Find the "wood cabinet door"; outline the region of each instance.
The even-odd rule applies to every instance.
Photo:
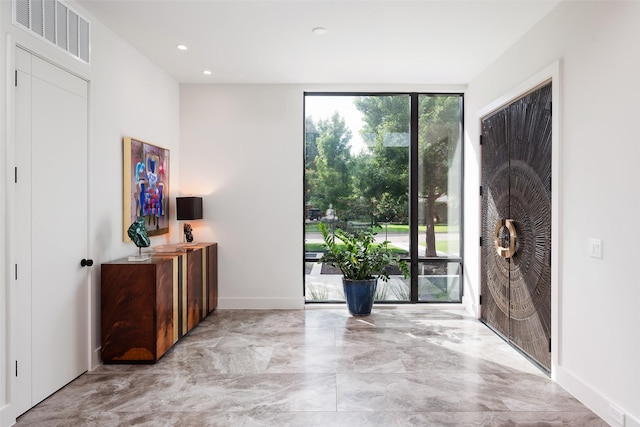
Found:
[[[207,313],[211,312],[217,308],[218,294],[218,266],[217,262],[218,252],[218,246],[215,242],[207,248],[208,263],[207,286]]]
[[[186,253],[187,261],[187,292],[187,302],[186,306],[187,312],[187,332],[196,326],[203,317],[203,308],[205,303],[205,299],[203,295],[203,271],[204,273],[203,253],[207,248],[197,248],[199,249],[190,250]]]
[[[104,362],[127,361],[152,361],[156,359],[155,305],[156,297],[156,263],[124,264],[103,264],[101,268],[101,321],[102,357]],[[170,262],[164,262],[170,266]]]

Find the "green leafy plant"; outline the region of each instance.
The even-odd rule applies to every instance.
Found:
[[[356,280],[364,280],[379,277],[385,282],[389,280],[388,266],[397,266],[406,278],[409,274],[408,268],[405,261],[393,256],[388,247],[389,242],[375,243],[375,233],[371,231],[360,231],[352,233],[340,229],[330,232],[325,223],[320,223],[319,228],[322,234],[327,249],[320,261],[340,269],[345,279]],[[336,243],[336,238],[340,240],[342,244]]]

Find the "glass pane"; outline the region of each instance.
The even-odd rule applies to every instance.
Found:
[[[307,260],[305,263],[305,291],[306,301],[321,302],[341,302],[345,301],[342,282],[342,274],[335,268],[319,262]],[[399,271],[391,271],[389,282],[379,280],[375,296],[375,301],[398,302],[410,302],[410,279],[402,276]]]
[[[399,271],[397,271],[390,274],[390,279],[387,283],[379,279],[375,297],[375,301],[400,302],[409,302],[411,299],[411,294],[410,289],[411,289],[409,277],[404,278]]]
[[[461,125],[461,95],[419,95],[418,142],[418,213],[419,235],[418,256],[435,257],[460,257],[461,239],[460,229],[461,219],[462,174]]]
[[[342,288],[342,277],[339,273],[337,274],[333,271],[326,270],[327,266],[323,265],[322,263],[310,261],[305,261],[305,297],[307,301],[321,302],[340,301],[345,301],[344,294]],[[325,271],[322,270],[324,266]]]
[[[376,241],[390,240],[390,248],[402,255],[408,255],[409,247],[408,205],[410,122],[410,99],[408,95],[342,96],[306,95],[305,103],[305,258],[312,266],[305,266],[305,293],[307,301],[344,301],[340,271],[313,261],[318,258],[324,249],[318,227],[318,222],[324,222],[332,229],[338,228],[354,231],[373,228],[377,233]],[[397,279],[378,287],[379,300],[409,299]]]
[[[461,302],[461,288],[460,263],[456,262],[445,263],[441,262],[420,262],[418,269],[418,301],[423,302]]]

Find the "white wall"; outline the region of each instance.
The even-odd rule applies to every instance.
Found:
[[[196,240],[219,242],[219,308],[302,308],[304,303],[302,292],[303,270],[303,204],[302,200],[303,176],[303,131],[302,92],[294,86],[242,86],[182,85],[180,97],[181,107],[181,190],[184,195],[203,195],[204,220],[191,222]]]
[[[0,4],[0,40],[2,48],[0,78],[3,103],[0,107],[0,116],[2,121],[0,174],[3,183],[0,187],[0,235],[1,239],[0,254],[0,347],[0,427],[13,424],[16,414],[11,409],[10,379],[10,315],[12,282],[8,267],[12,264],[12,247],[17,236],[12,227],[13,216],[12,199],[13,144],[11,122],[12,50],[16,43],[35,53],[60,65],[90,81],[89,182],[89,255],[96,262],[90,273],[91,299],[91,339],[90,355],[92,368],[99,363],[100,331],[100,264],[136,252],[135,244],[122,242],[122,138],[128,135],[171,150],[170,188],[172,192],[179,188],[179,86],[176,81],[80,8],[70,3],[66,2],[92,22],[92,63],[89,67],[11,24],[11,2],[2,0]],[[178,240],[177,222],[173,221],[170,235],[152,237],[152,246]],[[171,205],[173,218],[173,199]]]
[[[177,82],[94,19],[92,26],[91,124],[90,155],[90,255],[96,265],[136,253],[138,248],[131,242],[123,242],[123,194],[122,137],[133,137],[170,150],[170,193],[173,197],[179,189],[180,164],[179,141],[179,86]],[[92,347],[96,351],[100,346],[100,268],[92,268],[92,280],[94,328]],[[179,241],[177,223],[174,219],[170,225],[170,234],[151,237],[151,246]],[[170,197],[170,218],[175,218],[174,206],[176,198]],[[94,353],[93,366],[99,361]]]
[[[637,126],[640,110],[637,100],[640,89],[640,57],[637,46],[640,35],[640,2],[564,2],[490,67],[469,84],[466,98],[467,188],[477,188],[479,180],[478,112],[555,61],[560,60],[560,106],[553,105],[561,118],[558,133],[559,174],[552,178],[558,181],[559,205],[552,207],[559,210],[559,244],[554,247],[560,263],[557,308],[553,320],[560,336],[554,378],[564,387],[613,425],[617,425],[609,415],[609,402],[627,413],[626,426],[640,426],[640,312],[637,308],[640,297],[639,279],[635,267],[640,230],[635,223],[640,214],[640,171],[637,165],[640,149]],[[478,248],[473,237],[479,235],[476,218],[475,230],[470,226],[479,211],[478,198],[472,198],[466,204],[466,276],[476,289],[479,279]],[[603,259],[587,257],[587,244],[589,237],[603,240]]]

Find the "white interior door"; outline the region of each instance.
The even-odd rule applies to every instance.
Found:
[[[79,262],[87,256],[87,149],[88,93],[87,82],[36,56],[17,47],[16,51],[17,83],[15,90],[17,183],[16,188],[16,302],[16,321],[13,325],[16,362],[15,391],[17,413],[23,413],[84,372],[88,369],[88,272]]]

